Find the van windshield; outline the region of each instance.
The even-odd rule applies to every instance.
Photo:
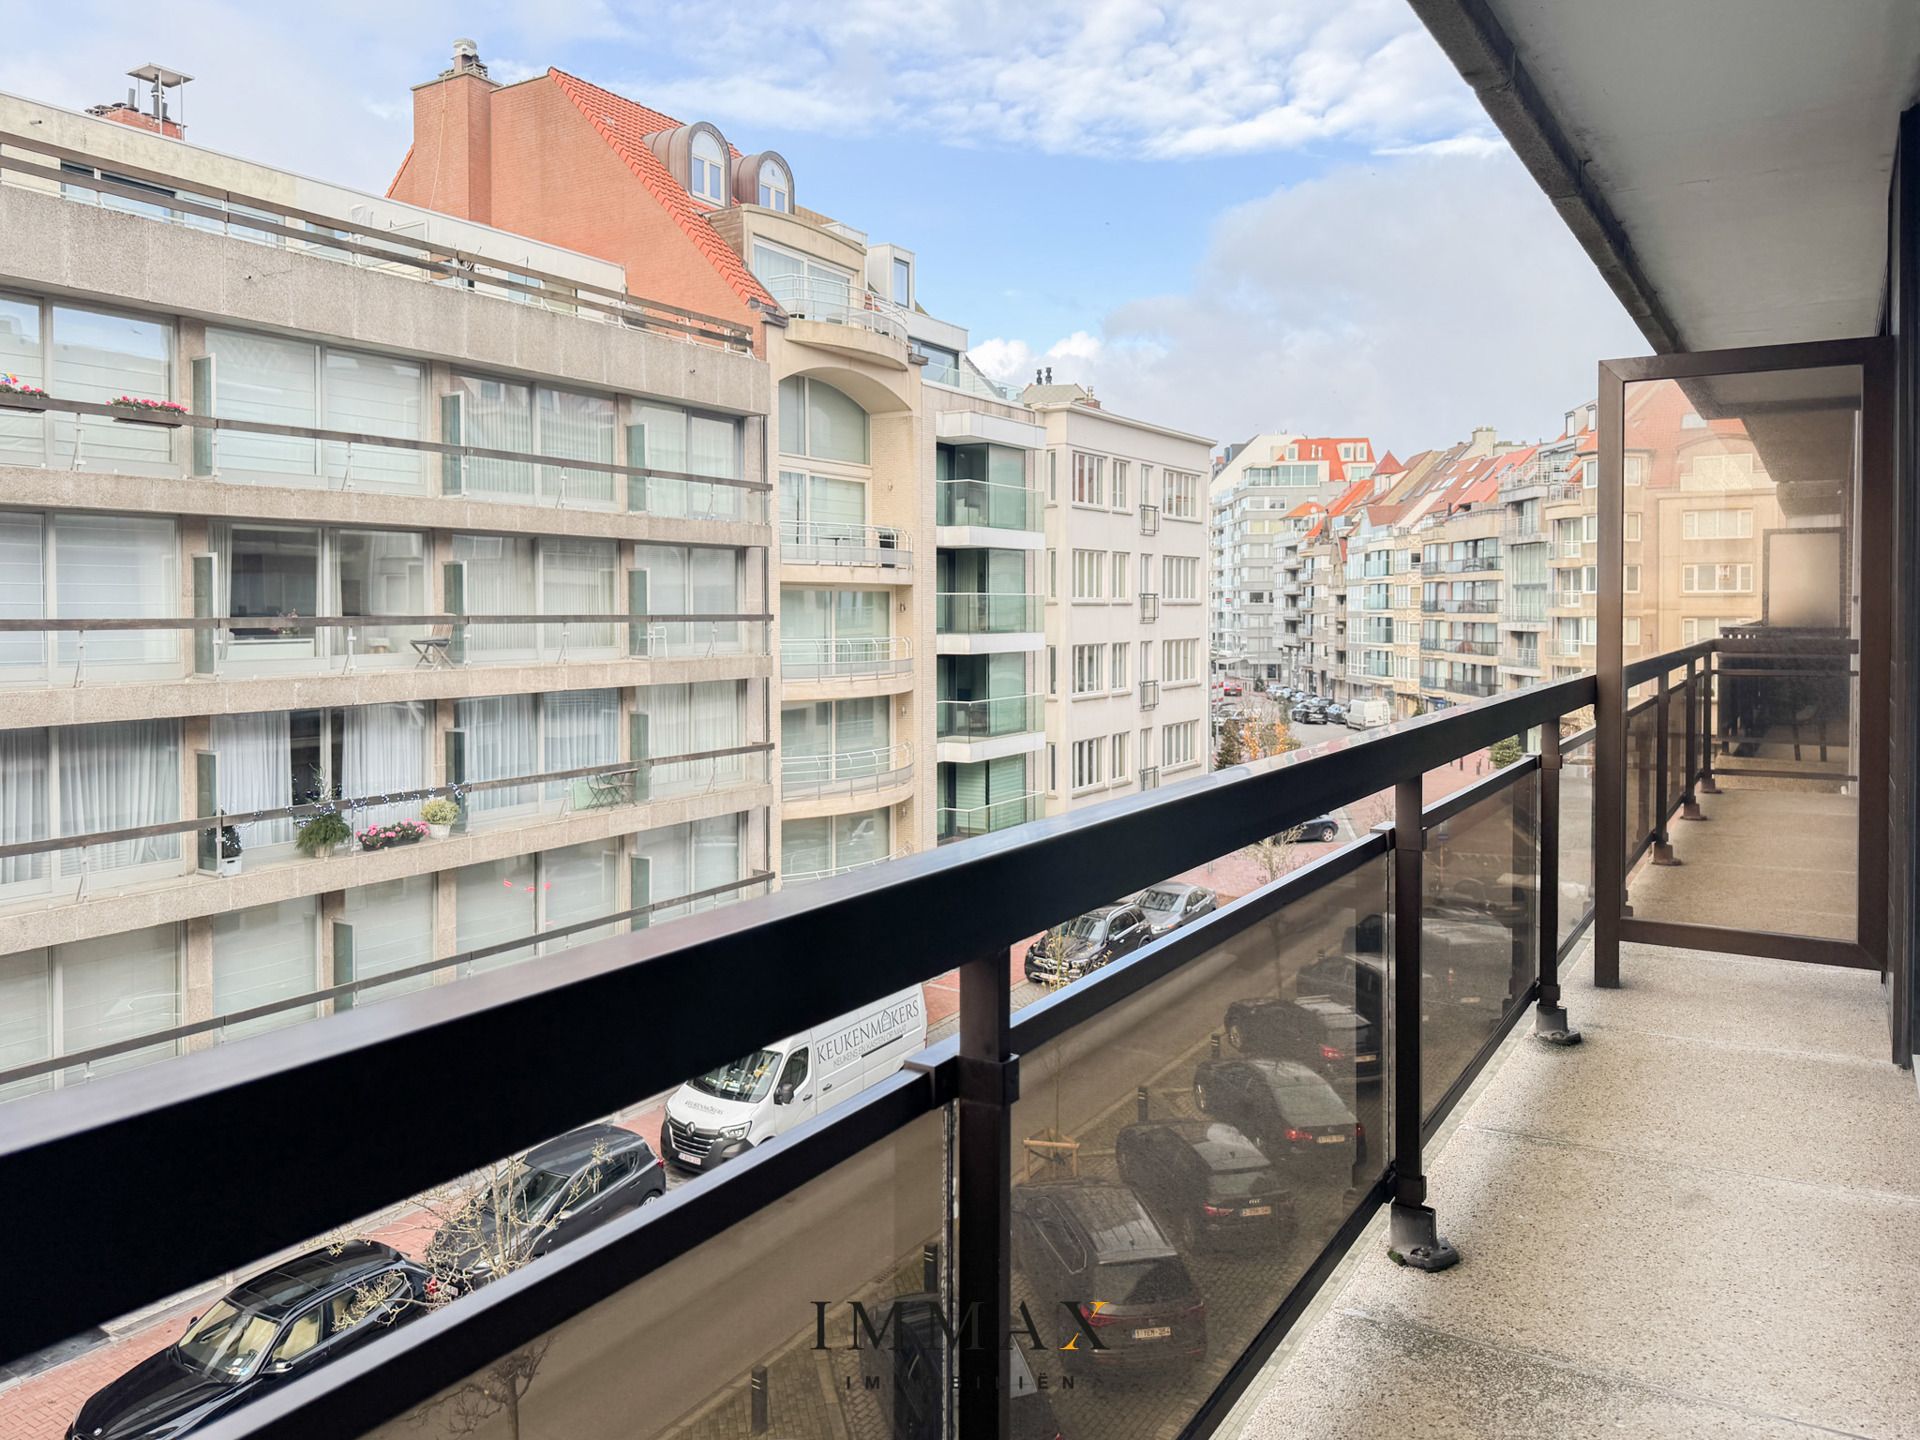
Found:
[[[698,1092],[725,1100],[754,1103],[763,1099],[772,1088],[780,1056],[778,1052],[763,1049],[733,1063],[719,1067],[688,1082]]]

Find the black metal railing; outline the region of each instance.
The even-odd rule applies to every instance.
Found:
[[[35,1209],[35,1239],[9,1265],[14,1291],[32,1302],[0,1311],[0,1355],[23,1354],[387,1206],[462,1173],[883,997],[957,970],[958,1031],[855,1099],[524,1269],[324,1367],[294,1377],[207,1433],[225,1437],[354,1436],[408,1411],[628,1289],[792,1196],[944,1113],[951,1127],[946,1167],[930,1174],[941,1299],[983,1317],[979,1344],[959,1346],[935,1393],[964,1437],[1006,1435],[1015,1105],[1024,1082],[1052,1113],[1065,1102],[1097,1114],[1185,1102],[1186,1089],[1044,1059],[1065,1039],[1080,1053],[1199,1057],[1221,1045],[1211,994],[1223,962],[1277,972],[1308,916],[1340,909],[1347,934],[1322,951],[1368,971],[1380,1047],[1345,1061],[1373,1065],[1379,1091],[1362,1101],[1376,1144],[1285,1161],[1341,1160],[1337,1182],[1285,1266],[1215,1314],[1226,1359],[1145,1402],[1182,1435],[1210,1435],[1379,1205],[1393,1204],[1395,1249],[1416,1264],[1443,1253],[1426,1198],[1421,1149],[1507,1034],[1537,1002],[1541,1033],[1566,1029],[1557,972],[1589,916],[1591,844],[1561,825],[1566,776],[1589,775],[1590,735],[1561,738],[1562,720],[1597,703],[1590,674],[1406,722],[1334,750],[1300,752],[1214,773],[504,970],[17,1104],[0,1147],[0,1188],[60,1199]],[[1393,792],[1392,822],[1014,1013],[1008,947],[1075,915],[1379,794]],[[1510,737],[1538,731],[1539,750],[1432,805],[1422,799],[1425,775]],[[1680,779],[1710,765],[1691,651],[1658,659],[1690,670],[1682,700],[1655,698],[1662,715],[1685,717]],[[744,1397],[757,1350],[701,1358],[699,1385]],[[805,1350],[817,1291],[788,1295],[763,1274],[752,1305],[793,1305]],[[672,1359],[623,1349],[618,1383],[648,1385]],[[1080,1134],[1037,1143],[1027,1131],[1027,1165],[1087,1148]],[[859,965],[806,961],[843,952],[849,934],[894,939],[865,949]],[[112,1236],[115,1263],[75,1272],[70,1259]],[[120,1186],[72,1178],[140,1175],[142,1203],[130,1207]],[[380,1165],[315,1164],[342,1154],[381,1155]],[[234,1175],[245,1174],[249,1204],[232,1205]],[[300,1143],[288,1143],[284,1117],[298,1114]],[[1486,983],[1459,994],[1462,972]]]

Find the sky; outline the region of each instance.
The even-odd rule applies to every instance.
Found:
[[[150,60],[192,74],[183,109],[193,143],[355,187],[383,191],[411,140],[411,89],[446,67],[455,37],[472,37],[496,79],[516,82],[556,65],[684,120],[710,120],[744,153],[776,149],[792,163],[797,201],[916,253],[921,306],[970,330],[975,360],[998,377],[1021,382],[1045,364],[1121,411],[1223,442],[1265,431],[1366,435],[1402,453],[1450,443],[1484,423],[1519,441],[1558,434],[1562,411],[1592,394],[1596,359],[1647,350],[1598,275],[1403,0],[750,0],[743,4],[542,0],[540,4],[344,1],[309,7],[170,0],[166,6],[0,0],[0,91],[76,108],[125,96],[125,70]]]

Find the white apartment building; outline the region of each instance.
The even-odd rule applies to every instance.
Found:
[[[1022,396],[1045,427],[1046,794],[1050,813],[1132,792],[1205,768],[1211,760],[1207,719],[1209,511],[1205,494],[1212,441],[1112,412],[1078,384],[1034,384]]]

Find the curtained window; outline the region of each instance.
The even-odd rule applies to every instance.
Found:
[[[212,919],[214,1012],[222,1016],[308,993],[318,987],[319,897],[315,896],[215,914]],[[310,1003],[228,1026],[223,1032],[229,1039],[254,1034],[311,1019],[316,1012]]]
[[[176,1026],[182,1019],[178,926],[166,925],[0,957],[0,1069],[138,1039]],[[165,1042],[90,1062],[93,1076],[129,1069],[177,1053],[177,1043]],[[0,1101],[86,1078],[78,1067],[19,1082],[0,1090]]]
[[[635,712],[646,718],[647,748],[649,756],[691,755],[745,744],[747,683],[741,680],[641,687],[635,693]],[[738,755],[652,766],[649,773],[652,796],[658,798],[700,792],[714,785],[736,783],[746,772],[746,756]]]
[[[368,979],[425,963],[433,958],[436,876],[426,873],[344,891],[343,917],[352,928],[352,975],[336,975],[337,979]],[[428,973],[358,992],[352,998],[353,1005],[364,1005],[431,986],[434,976]]]
[[[533,936],[538,930],[536,866],[534,856],[524,855],[463,867],[456,872],[456,951],[461,954],[507,941]],[[534,953],[531,942],[527,947],[472,961],[466,973],[479,973],[509,965]]]
[[[51,308],[51,365],[49,389],[57,397],[105,404],[123,395],[141,399],[171,400],[172,327],[155,321],[65,306]],[[83,454],[82,468],[152,474],[172,471],[172,429],[120,423],[110,417],[84,417],[48,412],[53,432],[53,463],[71,464],[77,423]]]

